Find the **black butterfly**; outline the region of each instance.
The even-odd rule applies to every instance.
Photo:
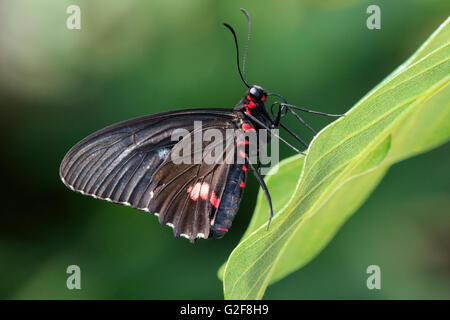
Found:
[[[96,198],[130,206],[157,215],[160,223],[172,227],[176,237],[183,236],[193,242],[198,238],[217,238],[223,236],[230,228],[234,217],[238,210],[246,180],[248,167],[252,170],[264,191],[269,204],[270,212],[269,224],[273,214],[269,192],[259,171],[259,164],[256,169],[248,156],[249,141],[244,134],[254,130],[267,130],[282,127],[307,148],[306,143],[280,121],[282,117],[289,113],[293,115],[315,133],[294,110],[298,110],[332,116],[337,116],[314,111],[288,104],[282,96],[274,93],[268,93],[261,87],[248,84],[240,69],[238,44],[235,32],[228,24],[224,24],[232,32],[236,46],[238,70],[241,78],[248,89],[245,95],[233,109],[194,109],[173,111],[140,117],[115,124],[93,133],[75,145],[65,156],[60,167],[60,176],[65,185],[73,190]],[[205,161],[176,164],[173,160],[175,150],[180,146],[190,144],[195,133],[194,121],[202,121],[202,131],[214,128],[224,133],[228,129],[236,130],[236,135],[224,138],[221,142],[224,146],[222,154],[215,155],[222,158],[231,156],[235,160],[240,157],[244,161],[217,162],[209,163]],[[271,107],[272,118],[265,108],[265,101],[268,96],[276,96],[283,100],[274,102]],[[188,133],[179,141],[173,141],[172,134],[178,129],[184,129]],[[243,65],[245,74],[245,60],[250,32],[250,19],[246,10],[242,9],[248,20],[248,36]],[[299,150],[275,134],[276,137],[300,154]],[[258,140],[258,149],[268,142]],[[187,157],[195,157],[192,151]],[[273,107],[278,107],[278,111],[274,113]]]

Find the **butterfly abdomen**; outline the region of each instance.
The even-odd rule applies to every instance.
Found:
[[[230,168],[230,173],[218,209],[216,216],[211,227],[209,237],[219,238],[225,235],[228,230],[231,226],[234,218],[238,210],[245,185],[247,175],[246,173],[247,169],[246,165],[236,164]]]

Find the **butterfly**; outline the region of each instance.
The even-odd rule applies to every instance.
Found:
[[[64,184],[72,190],[95,198],[129,206],[156,215],[161,224],[172,227],[175,236],[188,238],[193,243],[199,238],[220,238],[228,232],[239,208],[249,169],[252,171],[263,190],[269,205],[268,227],[273,216],[273,210],[269,191],[260,172],[259,164],[249,160],[250,147],[255,146],[257,150],[266,146],[270,138],[251,141],[246,134],[262,130],[286,144],[298,153],[303,153],[279,136],[273,129],[281,127],[307,148],[308,144],[282,123],[281,118],[290,113],[315,133],[296,111],[301,111],[330,116],[341,116],[311,110],[289,104],[281,95],[269,92],[257,85],[249,85],[245,76],[245,62],[250,36],[250,18],[246,9],[241,9],[248,21],[248,36],[243,62],[243,73],[240,67],[239,48],[236,33],[230,25],[223,23],[232,33],[236,47],[238,73],[248,90],[233,109],[191,109],[172,111],[149,115],[117,123],[102,129],[84,138],[68,151],[61,163],[59,173]],[[175,161],[180,150],[184,151],[182,158],[192,160],[196,157],[195,136],[215,129],[222,138],[217,141],[202,141],[202,146],[208,148],[219,142],[222,148],[215,152],[215,158],[229,161],[206,161],[202,158],[198,161]],[[283,100],[272,103],[269,114],[265,104],[270,95]],[[184,134],[177,140],[172,137],[181,130]],[[201,127],[197,129],[195,123],[201,121]],[[226,135],[227,131],[231,130],[236,134]]]

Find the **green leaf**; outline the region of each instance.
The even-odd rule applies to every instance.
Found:
[[[274,212],[280,211],[287,204],[293,193],[299,180],[305,157],[301,155],[297,155],[283,160],[268,173],[265,178],[265,182],[271,192],[272,203]],[[255,230],[268,221],[269,215],[269,208],[263,191],[258,193],[255,211],[260,214],[254,214],[250,223],[243,237],[243,239],[247,237]],[[225,264],[221,266],[218,272],[218,276],[222,281]]]
[[[266,180],[274,201],[275,215],[267,232],[266,227],[268,208],[260,191],[254,215],[248,229],[224,266],[219,271],[219,277],[223,278],[224,294],[226,299],[261,299],[267,286],[305,265],[322,250],[349,216],[365,201],[392,164],[428,150],[448,141],[450,134],[449,122],[450,118],[449,57],[450,19],[447,19],[411,57],[357,103],[347,114],[322,130],[314,139],[304,160],[298,156],[280,162],[279,172]]]

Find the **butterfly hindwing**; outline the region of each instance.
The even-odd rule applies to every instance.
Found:
[[[173,227],[175,236],[184,236],[194,242],[197,237],[208,238],[210,234],[211,223],[214,219],[227,181],[232,161],[236,155],[236,145],[234,136],[227,137],[225,129],[232,127],[231,123],[213,127],[221,132],[222,141],[204,141],[201,150],[206,151],[218,144],[220,145],[219,151],[212,156],[209,162],[203,156],[200,161],[195,161],[194,139],[195,131],[187,136],[174,147],[170,155],[155,173],[150,186],[152,197],[148,207],[149,211],[158,214],[160,223]],[[189,147],[183,150],[189,150],[186,155],[178,153],[185,147]],[[181,159],[185,163],[178,163]],[[204,127],[203,131],[209,129]]]

